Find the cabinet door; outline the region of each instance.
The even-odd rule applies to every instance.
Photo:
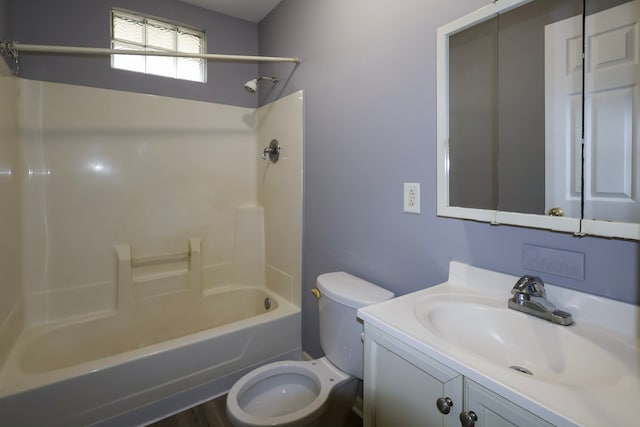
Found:
[[[486,427],[552,427],[552,425],[523,408],[518,406],[484,387],[466,378],[464,380],[464,393],[465,411],[473,411],[476,415],[478,419],[475,425]]]
[[[370,427],[410,427],[423,426],[436,427],[440,426],[447,427],[459,426],[458,416],[462,409],[462,376],[423,355],[415,354],[392,345],[393,351],[375,341],[366,340],[367,356],[365,360],[364,397],[364,425]],[[452,405],[449,413],[445,415],[439,411],[436,402],[440,398],[448,398]]]

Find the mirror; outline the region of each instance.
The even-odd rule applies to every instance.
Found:
[[[639,141],[640,93],[640,48],[639,37],[640,1],[586,0],[585,5],[585,117],[590,118],[585,123],[584,198],[583,228],[594,234],[600,234],[601,227],[609,222],[621,224],[640,223],[640,145]]]
[[[640,191],[640,181],[638,136],[639,43],[638,36],[639,0],[499,0],[438,29],[438,215],[584,234],[640,239],[640,201],[634,192]],[[583,26],[583,8],[586,12]]]

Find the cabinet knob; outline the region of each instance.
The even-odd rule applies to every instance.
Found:
[[[436,400],[436,406],[440,413],[445,414],[445,415],[450,413],[451,409],[452,406],[453,408],[453,401],[448,397],[441,397]]]
[[[459,418],[462,426],[465,427],[473,427],[478,419],[476,414],[472,411],[468,411],[466,412],[461,412]]]

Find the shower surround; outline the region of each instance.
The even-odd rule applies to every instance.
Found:
[[[11,242],[18,267],[3,266],[13,283],[3,283],[3,293],[11,297],[0,307],[0,378],[0,417],[11,407],[29,407],[31,400],[67,393],[69,384],[83,387],[78,393],[96,395],[74,411],[86,413],[78,418],[62,413],[64,404],[52,405],[51,414],[75,423],[147,419],[226,391],[235,378],[254,365],[281,358],[300,356],[300,298],[302,205],[302,92],[295,93],[257,110],[203,102],[20,79],[4,74],[1,81],[2,105],[8,112],[2,124],[3,135],[15,135],[0,149],[16,152],[10,165],[0,165],[12,174],[0,176],[0,191],[19,200],[19,213],[2,213],[3,229],[18,230]],[[278,163],[260,160],[262,149],[275,137],[283,148]],[[136,368],[143,365],[158,373],[157,379],[136,381]],[[110,395],[97,393],[109,382],[126,381],[126,387]],[[286,337],[268,335],[268,330],[286,331]]]

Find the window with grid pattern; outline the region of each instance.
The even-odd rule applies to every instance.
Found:
[[[205,53],[205,36],[203,32],[166,22],[112,9],[111,18],[111,44],[112,49],[169,52],[195,53],[200,54]],[[206,63],[205,59],[135,55],[124,55],[112,54],[111,59],[111,64],[113,68],[199,82],[205,82],[206,70]]]

